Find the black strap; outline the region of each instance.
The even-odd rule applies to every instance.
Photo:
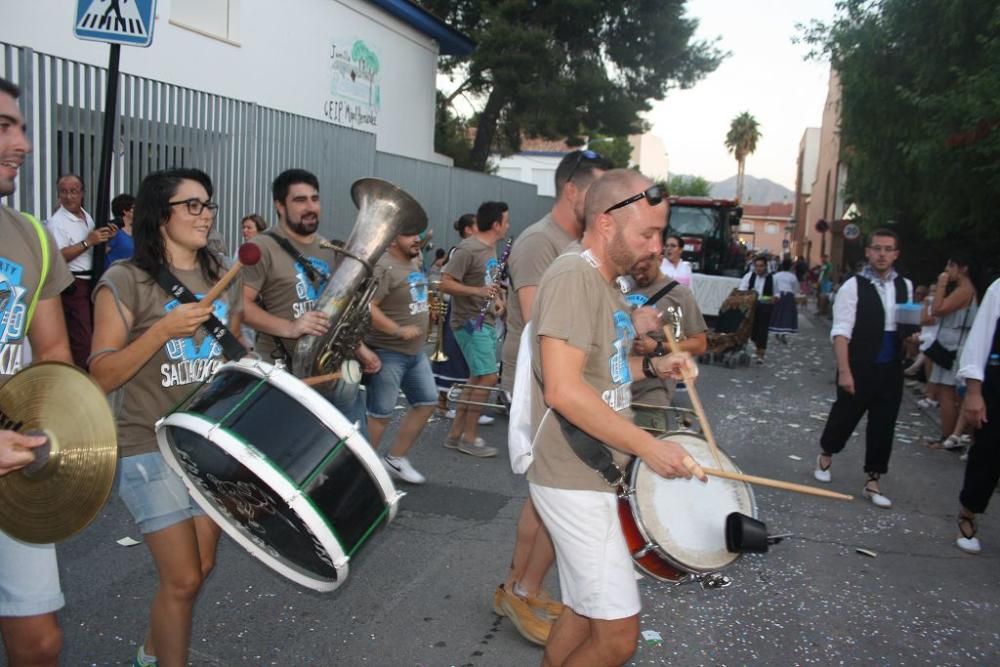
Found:
[[[644,306],[652,306],[676,287],[679,283],[673,279],[672,281],[655,293],[645,302]]]
[[[272,239],[284,250],[285,250],[302,269],[313,286],[317,288],[317,282],[327,282],[330,276],[321,270],[317,269],[298,249],[293,246],[289,240],[283,237],[279,236],[273,231],[267,231],[262,234]]]
[[[584,432],[557,413],[553,411],[558,420],[562,432],[574,453],[587,465],[593,469],[612,487],[617,487],[624,482],[624,472],[615,464],[612,456],[605,445],[595,438]]]
[[[291,355],[280,336],[273,334],[269,334],[274,342],[274,348],[271,354],[273,360],[282,360],[287,366],[291,366]],[[267,308],[263,300],[262,296],[259,291],[256,298],[256,303],[262,310],[267,311]]]
[[[211,337],[221,344],[225,356],[231,360],[239,360],[249,353],[213,313],[207,321],[201,325]],[[161,266],[154,277],[157,283],[169,294],[182,303],[193,303],[198,301],[194,294],[175,277],[165,266]]]

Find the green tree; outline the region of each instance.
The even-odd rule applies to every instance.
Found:
[[[670,177],[666,185],[670,195],[683,196],[711,196],[711,183],[705,179],[699,176],[693,176],[675,175]]]
[[[841,83],[840,126],[842,157],[848,173],[845,195],[859,204],[868,229],[896,220],[912,267],[914,248],[924,247],[932,270],[940,270],[941,254],[954,244],[974,249],[994,264],[1000,254],[1000,226],[995,224],[1000,178],[1000,5],[990,0],[883,0],[877,4],[861,0],[840,0],[834,20],[828,24],[815,22],[801,33],[804,40],[813,46],[813,57],[830,59]]]
[[[563,0],[559,2],[527,2],[523,0],[420,0],[420,4],[478,42],[475,50],[467,59],[442,58],[441,70],[462,80],[450,97],[467,93],[482,102],[471,159],[474,168],[485,169],[491,148],[506,153],[518,151],[521,136],[580,139],[586,135],[625,136],[643,131],[640,113],[651,109],[651,100],[663,99],[670,88],[689,87],[718,66],[724,56],[714,43],[693,39],[697,21],[684,15],[685,0]]]
[[[470,144],[468,140],[469,128],[469,123],[453,114],[443,95],[438,90],[437,95],[437,109],[435,121],[434,147],[436,152],[451,157],[456,167],[469,169],[471,165],[470,152]]]
[[[757,143],[762,136],[758,121],[748,112],[742,112],[731,121],[731,125],[725,139],[725,146],[734,156],[738,164],[736,199],[742,201],[744,185],[745,165],[746,158],[756,150]]]
[[[614,168],[627,168],[631,166],[631,162],[632,146],[627,137],[608,137],[594,136],[589,139],[586,145],[590,149],[600,153],[604,157],[609,160]]]

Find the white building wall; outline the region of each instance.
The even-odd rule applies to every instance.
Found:
[[[629,136],[629,141],[632,146],[631,162],[637,166],[642,174],[655,180],[667,180],[669,176],[669,162],[666,148],[663,142],[658,136],[648,132],[644,134]]]
[[[435,41],[362,0],[158,0],[153,42],[150,48],[122,47],[121,71],[241,100],[374,133],[378,150],[425,160],[441,160],[433,152],[435,85],[438,47]],[[73,35],[76,3],[69,0],[3,0],[3,19],[0,23],[0,41],[44,53],[107,67],[109,46],[76,39]],[[374,104],[358,103],[334,92],[332,51],[349,54],[359,39],[376,55],[379,67],[370,87]],[[228,15],[227,35],[212,36],[225,22]],[[181,28],[178,20],[202,25]]]
[[[521,153],[497,159],[494,155],[493,159],[498,167],[496,174],[502,177],[536,185],[538,194],[544,196],[555,196],[555,171],[563,156],[562,154],[554,154]]]
[[[820,150],[821,128],[807,128],[804,132],[800,144],[800,150],[803,156],[802,169],[802,177],[801,182],[802,194],[809,195],[812,191],[812,185],[816,177]]]

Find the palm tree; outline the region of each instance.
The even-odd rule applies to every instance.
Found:
[[[758,140],[762,137],[757,120],[748,112],[743,112],[733,119],[725,140],[725,145],[737,160],[738,166],[736,199],[742,201],[743,194],[745,162],[746,158],[756,150]]]

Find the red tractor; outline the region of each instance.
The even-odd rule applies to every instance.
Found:
[[[734,228],[739,226],[743,211],[736,201],[703,197],[670,196],[667,232],[680,235],[684,242],[682,258],[690,263],[693,271],[707,274],[739,277],[743,274],[745,265],[745,251],[738,241]]]

